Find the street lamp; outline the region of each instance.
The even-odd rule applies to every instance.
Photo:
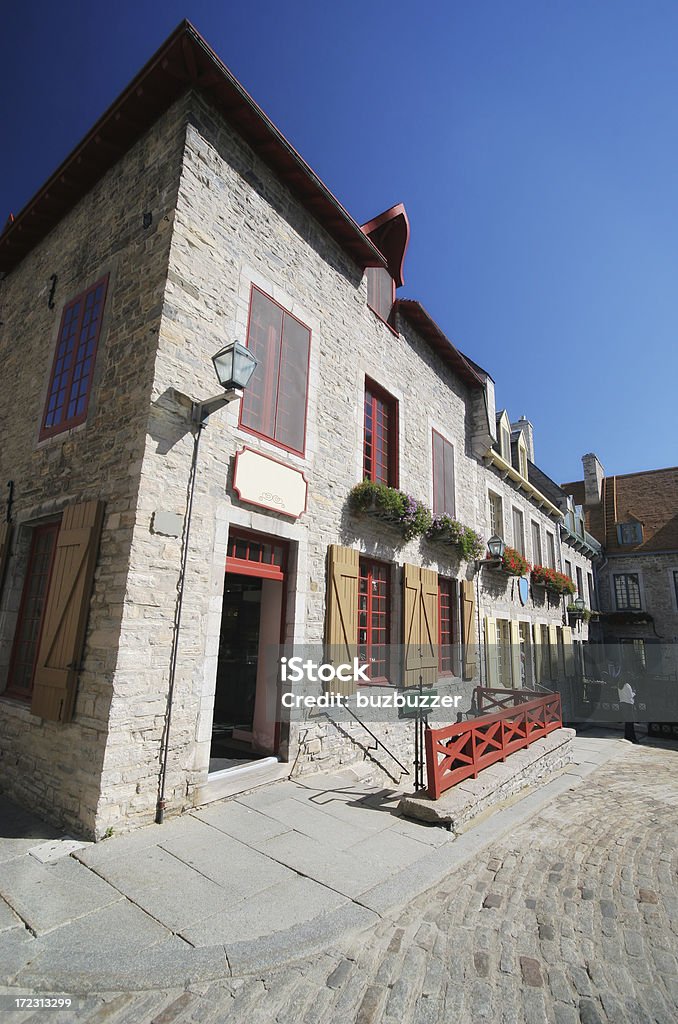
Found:
[[[585,603],[584,599],[579,595],[574,602],[574,606],[577,613],[581,615],[584,611],[585,607]]]
[[[498,561],[502,559],[505,551],[505,544],[502,538],[497,535],[494,535],[489,538],[487,547],[489,552],[490,558]]]
[[[204,425],[211,414],[232,401],[242,398],[244,389],[248,384],[257,365],[257,361],[248,348],[239,341],[233,341],[214,354],[212,358],[217,378],[224,391],[215,397],[199,402],[193,402],[191,408],[191,419],[195,424]]]
[[[182,546],[171,649],[164,735],[161,742],[160,773],[155,822],[160,825],[164,821],[165,805],[165,793],[178,649],[189,546],[190,529],[200,440],[203,428],[211,414],[231,402],[243,397],[244,389],[248,384],[257,365],[257,361],[247,347],[237,340],[229,343],[211,357],[219,383],[224,390],[218,395],[201,402],[192,401],[185,396],[175,392],[176,396],[182,404],[190,401],[192,422],[197,428],[194,434],[193,451],[189,481],[187,507]]]

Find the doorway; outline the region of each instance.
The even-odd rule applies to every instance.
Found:
[[[277,649],[281,640],[284,606],[287,547],[284,543],[259,535],[233,532],[229,538],[225,574],[210,755],[210,773],[241,766],[245,763],[276,755],[279,743],[278,708],[278,668]]]

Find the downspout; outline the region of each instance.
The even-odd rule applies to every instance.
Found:
[[[195,436],[188,488],[186,515],[175,611],[170,659],[165,728],[161,743],[159,784],[155,823],[163,824],[166,803],[165,798],[166,779],[176,671],[186,572],[192,511],[196,477],[199,445],[204,422],[199,422]]]

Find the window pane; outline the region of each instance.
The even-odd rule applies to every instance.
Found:
[[[386,484],[394,484],[392,468],[393,458],[393,437],[395,429],[395,419],[394,414],[395,402],[377,395],[366,386],[365,399],[364,454],[364,478]]]

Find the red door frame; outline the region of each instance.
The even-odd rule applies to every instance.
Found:
[[[227,545],[227,553],[230,549],[233,541],[249,542],[281,549],[281,565],[240,558],[226,554],[225,572],[245,576],[280,581],[283,586],[282,594],[280,632],[279,641],[283,644],[286,619],[287,595],[287,569],[289,553],[289,542],[283,539],[247,530],[234,528],[230,530]],[[274,753],[277,754],[280,744],[281,721],[276,717],[274,737]]]

